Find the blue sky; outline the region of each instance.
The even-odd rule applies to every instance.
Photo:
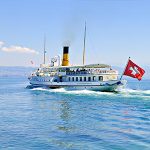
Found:
[[[81,64],[82,62],[83,39],[84,33],[84,22],[87,22],[86,56],[86,64],[95,63],[105,63],[120,66],[124,66],[129,56],[140,65],[149,65],[150,59],[150,6],[150,2],[143,0],[1,0],[0,5],[0,66],[31,66],[31,59],[37,67],[42,62],[43,42],[44,34],[46,34],[47,40],[46,48],[47,50],[47,61],[52,57],[58,54],[62,54],[62,48],[66,43],[70,45],[70,60],[71,64]]]

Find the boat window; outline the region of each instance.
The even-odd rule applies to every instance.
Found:
[[[91,77],[88,77],[88,81],[91,81]]]
[[[82,81],[82,77],[80,77],[80,81]]]
[[[86,81],[86,77],[84,77],[84,81]]]
[[[93,81],[95,81],[95,76],[93,76]]]
[[[74,81],[74,77],[72,77],[72,81]]]
[[[99,76],[99,81],[103,81],[103,76]]]
[[[54,82],[57,82],[57,79],[54,79]]]
[[[78,81],[78,77],[76,77],[76,81]]]
[[[60,78],[60,82],[62,82],[62,75]]]
[[[70,77],[68,79],[70,82]]]

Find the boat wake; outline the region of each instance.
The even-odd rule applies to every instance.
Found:
[[[150,95],[150,90],[144,90],[130,89],[122,89],[117,92],[119,92],[123,94],[145,94]]]
[[[128,89],[122,89],[115,92],[102,92],[98,91],[84,90],[76,90],[72,91],[74,90],[70,91],[72,90],[67,90],[64,88],[56,89],[52,89],[37,87],[38,88],[33,88],[30,90],[35,91],[42,91],[52,93],[58,93],[67,94],[76,95],[80,95],[87,96],[85,95],[92,96],[108,96],[115,97],[119,96],[124,97],[137,97],[146,98],[150,99],[150,90],[144,90]]]
[[[43,91],[55,93],[60,93],[73,94],[77,94],[82,95],[80,94],[84,95],[88,94],[87,95],[95,94],[99,94],[99,95],[103,94],[107,95],[111,95],[114,93],[106,92],[100,92],[88,90],[66,90],[65,88],[53,89],[44,88],[38,87],[40,88],[34,88],[30,90],[37,91]]]
[[[144,90],[134,89],[130,89],[126,88],[128,89],[120,89],[122,90],[118,91],[118,95],[119,94],[123,97],[135,98],[148,99],[149,101],[150,97],[150,90]]]

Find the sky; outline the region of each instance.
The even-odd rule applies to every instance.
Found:
[[[46,52],[47,63],[50,63],[50,58],[55,56],[58,54],[62,55],[63,46],[70,45],[70,64],[82,64],[83,39],[84,35],[84,28],[85,20],[87,25],[86,48],[86,64],[103,63],[121,67],[125,65],[129,56],[130,56],[133,61],[142,66],[149,66],[150,62],[150,1],[142,0],[0,0],[0,66],[39,66],[39,64],[43,62],[43,48],[44,34],[46,37]]]

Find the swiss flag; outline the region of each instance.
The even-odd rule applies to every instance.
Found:
[[[143,75],[144,75],[145,71],[140,67],[133,62],[129,59],[129,60],[126,67],[124,72],[123,75],[129,76],[134,78],[138,78],[136,79],[141,80]]]

